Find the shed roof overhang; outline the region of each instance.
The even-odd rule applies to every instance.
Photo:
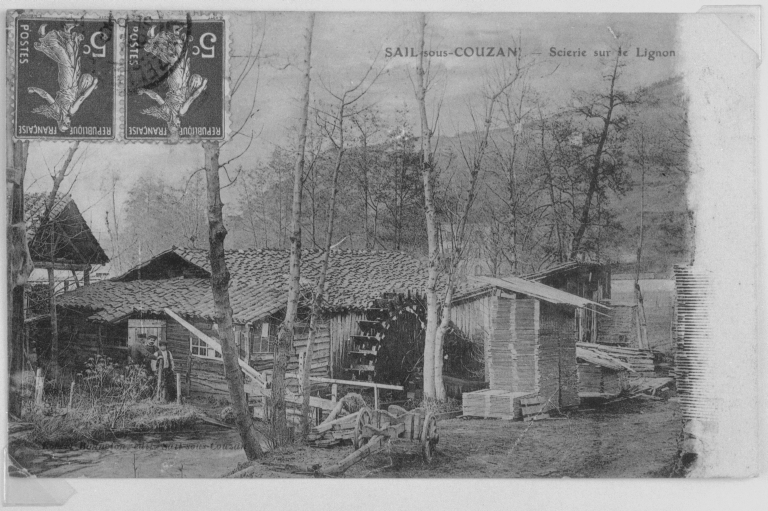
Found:
[[[503,289],[510,292],[524,294],[554,304],[564,304],[573,306],[578,308],[595,307],[599,307],[605,309],[610,309],[610,307],[546,285],[526,280],[518,277],[508,276],[503,278],[482,276],[470,277],[479,282]]]

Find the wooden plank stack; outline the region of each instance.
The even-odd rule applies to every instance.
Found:
[[[545,399],[539,395],[535,397],[525,398],[520,398],[519,400],[521,408],[521,412],[524,421],[541,420],[549,418],[549,414],[545,412]]]
[[[628,387],[627,380],[627,371],[617,371],[590,363],[580,362],[578,366],[579,393],[585,397],[597,395],[606,396],[614,396],[619,394]]]
[[[352,441],[358,417],[360,413],[359,411],[340,418],[320,424],[311,428],[310,433],[307,438],[310,445],[318,447],[329,447],[340,444],[345,440]]]
[[[579,347],[602,351],[628,364],[634,371],[640,375],[653,375],[655,370],[654,365],[653,353],[648,350],[641,350],[632,348],[590,343],[577,343],[577,347]]]
[[[490,389],[498,389],[511,390],[517,383],[517,379],[515,363],[517,356],[510,333],[511,329],[514,300],[500,297],[493,302],[491,312],[493,328],[489,344],[490,357],[489,361],[490,377]]]
[[[525,392],[513,392],[495,389],[485,389],[477,391],[462,394],[462,405],[463,415],[476,417],[512,419],[522,417],[522,410],[520,398],[536,396],[535,393]]]

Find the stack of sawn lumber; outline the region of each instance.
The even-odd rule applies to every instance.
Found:
[[[522,416],[522,411],[520,401],[520,397],[533,397],[536,393],[518,393],[495,389],[486,389],[462,394],[462,411],[464,416],[468,416],[490,418],[514,419]]]
[[[640,375],[651,375],[655,372],[653,354],[650,350],[645,350],[601,344],[576,342],[577,348],[583,348],[603,352],[628,364],[632,370]]]

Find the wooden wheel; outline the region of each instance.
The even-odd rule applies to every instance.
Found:
[[[421,437],[422,449],[422,455],[425,462],[431,463],[435,452],[436,446],[439,441],[439,435],[436,418],[432,413],[428,413],[424,421]]]
[[[364,430],[364,426],[371,423],[372,417],[369,408],[362,408],[358,416],[353,436],[353,448],[356,450],[363,446],[368,440],[363,436]]]

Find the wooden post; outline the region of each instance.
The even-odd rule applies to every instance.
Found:
[[[379,390],[378,386],[374,386],[374,410],[378,410],[379,408]]]
[[[8,373],[10,377],[8,411],[17,417],[21,417],[22,407],[21,377],[24,367],[24,351],[25,287],[21,281],[25,281],[31,268],[26,240],[26,226],[24,222],[24,178],[26,169],[29,141],[13,141],[13,116],[6,116],[6,154],[7,158],[6,173],[7,188],[11,191],[8,197],[7,223],[8,247],[7,282],[8,299],[7,346]]]
[[[297,373],[298,377],[299,395],[303,395],[304,392],[302,375],[304,374],[304,367],[307,362],[306,351],[298,352],[298,368]]]
[[[70,391],[68,405],[67,409],[68,413],[71,410],[75,385],[75,381],[72,381],[70,387]]]
[[[175,373],[176,379],[176,384],[177,400],[177,404],[181,405],[182,404],[181,393],[181,374],[178,372]]]
[[[331,400],[334,404],[337,400],[338,387],[337,384],[332,384],[331,389]]]
[[[55,379],[58,375],[58,369],[59,345],[56,307],[54,269],[52,265],[48,270],[49,296],[50,328],[51,326],[51,366],[53,369],[53,376]]]
[[[84,270],[83,275],[83,285],[87,287],[90,283],[90,266],[89,266]]]
[[[156,399],[159,400],[161,399],[162,385],[163,361],[162,357],[159,357],[156,362],[157,378]]]
[[[42,375],[42,369],[37,367],[35,382],[35,402],[36,406],[41,406],[43,403],[44,377]]]
[[[189,399],[191,395],[191,382],[192,372],[194,360],[190,351],[188,354],[188,362],[186,379],[187,389],[187,399]]]

